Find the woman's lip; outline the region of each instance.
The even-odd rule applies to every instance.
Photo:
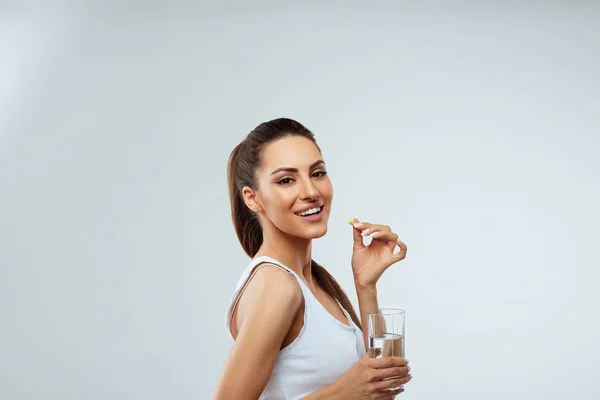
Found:
[[[321,213],[325,204],[321,204],[319,205],[315,205],[308,207],[305,208],[301,210],[294,212],[294,214],[298,215],[300,213],[304,212],[313,208],[321,208]]]
[[[321,210],[319,213],[310,215],[308,216],[300,216],[296,214],[296,216],[298,216],[307,222],[318,222],[322,220],[323,216],[324,209],[324,205],[322,205],[320,206]],[[315,207],[310,207],[313,208]]]
[[[323,216],[323,210],[321,210],[321,212],[307,216],[299,216],[299,218],[301,218],[306,222],[318,222],[322,220]]]

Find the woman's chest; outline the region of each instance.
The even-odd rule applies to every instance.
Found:
[[[303,380],[318,386],[327,385],[334,382],[358,361],[361,357],[358,350],[356,333],[352,328],[337,325],[331,321],[327,321],[323,324],[314,324],[306,329],[301,335],[297,343],[293,343],[290,348],[282,350],[277,361],[274,373],[284,379]]]

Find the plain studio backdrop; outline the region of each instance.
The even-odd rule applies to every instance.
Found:
[[[346,220],[353,218],[390,225],[409,246],[408,258],[387,271],[379,284],[380,305],[407,310],[406,350],[415,376],[400,398],[410,400],[599,399],[599,281],[598,228],[600,221],[600,7],[587,3],[506,2],[484,6],[483,2],[395,3],[338,2],[291,5],[256,3],[210,5],[161,2],[62,2],[33,5],[0,3],[0,400],[209,399],[231,345],[224,326],[224,314],[238,278],[249,261],[239,245],[231,223],[225,169],[230,151],[257,123],[284,116],[297,119],[314,132],[323,150],[335,191],[328,235],[314,242],[314,257],[337,277],[356,305],[350,269],[351,230]]]

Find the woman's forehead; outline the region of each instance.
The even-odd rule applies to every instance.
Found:
[[[322,158],[317,146],[310,139],[300,136],[291,136],[276,140],[265,146],[262,152],[262,168],[267,171],[282,167],[291,167],[301,169],[306,168],[318,160]]]

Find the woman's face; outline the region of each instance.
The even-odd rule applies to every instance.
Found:
[[[255,199],[260,207],[263,226],[269,222],[281,231],[300,238],[311,239],[323,236],[326,232],[333,194],[333,189],[320,153],[316,145],[310,140],[301,136],[291,136],[282,138],[270,143],[262,151],[262,166],[257,173],[258,190],[256,191]]]

